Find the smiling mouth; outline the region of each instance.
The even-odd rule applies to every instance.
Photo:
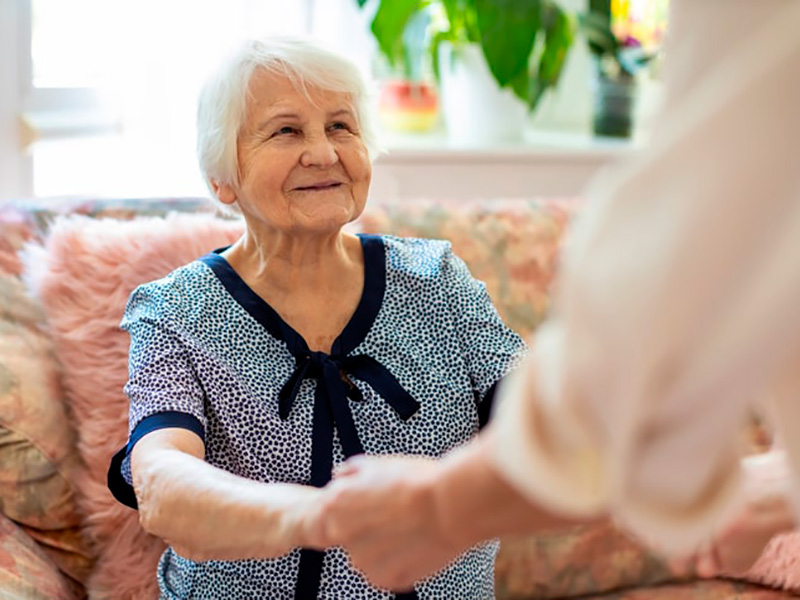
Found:
[[[333,189],[337,188],[344,184],[340,182],[334,181],[330,181],[326,182],[322,182],[307,186],[301,186],[294,189],[300,191],[321,191]]]

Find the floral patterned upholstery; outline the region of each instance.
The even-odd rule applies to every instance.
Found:
[[[0,511],[22,526],[41,546],[64,572],[77,581],[84,581],[91,564],[91,553],[81,534],[81,520],[76,507],[74,481],[78,460],[74,435],[67,418],[58,362],[54,355],[51,340],[44,330],[43,314],[35,302],[28,297],[22,284],[17,278],[0,273]]]
[[[82,589],[69,579],[64,577],[55,565],[42,550],[20,527],[4,516],[0,514],[0,596],[5,600],[74,600],[81,597]]]
[[[709,580],[667,585],[615,592],[599,596],[585,596],[581,600],[774,600],[795,598],[795,596],[787,592],[772,590],[741,582],[718,580]]]
[[[503,318],[516,331],[527,338],[546,314],[549,303],[549,288],[556,269],[560,243],[571,214],[577,203],[573,201],[511,200],[498,200],[493,202],[450,203],[418,201],[393,205],[369,206],[360,223],[364,231],[394,234],[400,236],[446,239],[452,242],[454,252],[467,263],[473,276],[486,283],[488,291]]]

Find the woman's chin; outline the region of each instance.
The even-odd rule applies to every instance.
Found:
[[[337,231],[349,223],[355,220],[360,215],[361,211],[351,204],[350,206],[335,206],[315,207],[315,210],[301,213],[293,220],[298,229],[309,232],[328,233]]]
[[[297,234],[313,234],[326,235],[335,233],[341,230],[344,226],[353,221],[356,217],[350,217],[346,218],[341,214],[336,216],[324,216],[326,217],[317,216],[295,221],[293,229]]]

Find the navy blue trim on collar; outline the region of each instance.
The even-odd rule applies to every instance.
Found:
[[[259,296],[250,288],[221,254],[228,247],[224,247],[207,254],[198,259],[210,268],[234,300],[238,303],[276,339],[287,341],[287,336],[290,332],[284,330],[284,323],[280,316]]]
[[[350,320],[333,343],[331,356],[345,356],[359,345],[364,339],[374,323],[382,304],[386,286],[385,244],[379,235],[358,234],[364,257],[364,284],[362,294],[358,305]],[[284,341],[295,358],[308,354],[309,350],[305,341],[270,305],[251,289],[221,254],[228,247],[224,247],[202,256],[199,260],[210,268],[235,301],[239,304],[275,338]]]
[[[379,235],[371,235],[359,234],[364,256],[364,289],[359,303],[352,317],[332,345],[332,355],[339,356],[345,356],[354,350],[366,337],[377,317],[383,302],[386,286],[386,269],[385,248],[383,240]]]
[[[279,394],[279,414],[282,419],[288,419],[301,383],[307,378],[316,379],[312,441],[310,486],[322,487],[332,478],[334,430],[338,433],[345,456],[350,457],[364,452],[350,409],[349,400],[363,401],[359,388],[349,381],[350,374],[369,383],[404,420],[410,419],[420,408],[419,404],[400,384],[386,368],[369,355],[350,355],[366,337],[375,321],[382,305],[386,287],[386,250],[381,236],[359,235],[364,261],[364,287],[356,310],[331,347],[331,354],[310,351],[306,342],[272,307],[252,290],[220,254],[224,248],[201,258],[212,270],[232,297],[275,338],[284,341],[295,359],[295,371],[283,385]],[[295,598],[302,600],[317,598],[321,577],[324,552],[303,548],[301,552]],[[417,599],[416,592],[398,595],[397,599]]]

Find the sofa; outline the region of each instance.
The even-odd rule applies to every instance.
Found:
[[[127,438],[127,402],[121,390],[126,378],[127,335],[117,327],[128,295],[135,285],[158,277],[213,248],[233,242],[241,231],[241,222],[217,214],[208,199],[161,199],[141,200],[87,200],[14,201],[0,206],[0,514],[0,599],[136,599],[157,597],[154,568],[164,543],[141,530],[136,512],[114,501],[105,485],[107,465],[113,452]],[[791,597],[800,587],[800,544],[793,534],[776,540],[744,580],[700,580],[689,574],[673,574],[664,561],[608,522],[546,534],[503,539],[496,565],[497,598],[576,598],[616,600],[768,600]],[[400,205],[370,204],[353,230],[450,239],[456,253],[466,261],[475,277],[484,281],[502,316],[519,333],[528,337],[547,313],[550,285],[557,270],[559,250],[570,222],[580,210],[580,202],[568,199],[539,199],[460,203],[421,200]],[[769,446],[768,432],[757,424],[743,432],[756,452]]]

